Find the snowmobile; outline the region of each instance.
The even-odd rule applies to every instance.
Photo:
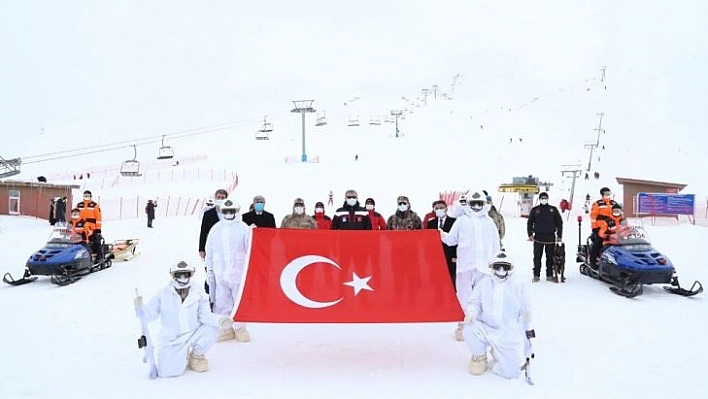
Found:
[[[20,279],[14,279],[9,272],[3,276],[3,282],[14,286],[29,283],[37,280],[39,276],[49,276],[52,283],[62,286],[70,284],[78,280],[85,275],[111,267],[113,256],[110,245],[106,245],[102,237],[97,240],[92,251],[92,246],[86,242],[81,235],[66,227],[54,228],[43,248],[33,253],[26,262],[24,276]]]
[[[619,225],[613,244],[602,251],[601,255],[595,266],[590,263],[590,249],[592,245],[591,236],[586,240],[586,244],[580,244],[581,235],[580,228],[582,222],[579,216],[579,241],[576,261],[580,263],[580,273],[587,276],[612,284],[610,290],[619,295],[630,298],[643,294],[643,285],[660,284],[670,284],[662,288],[672,293],[684,296],[693,296],[703,292],[702,284],[698,281],[694,282],[690,289],[681,288],[673,263],[665,256],[653,248],[644,229],[639,226]]]

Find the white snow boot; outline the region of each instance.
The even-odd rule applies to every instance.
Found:
[[[463,330],[464,328],[464,323],[458,323],[457,327],[455,331],[454,336],[455,340],[458,341],[463,342],[464,340]]]
[[[245,326],[241,326],[235,330],[235,339],[239,342],[250,342],[251,339],[250,334],[247,330]]]
[[[188,367],[192,370],[196,372],[205,372],[209,370],[208,361],[204,355],[199,355],[191,353],[189,357],[188,363]]]
[[[232,328],[227,328],[229,329],[222,330],[216,340],[217,343],[225,341],[232,340],[236,338],[234,331]]]
[[[482,355],[473,355],[470,362],[469,367],[469,373],[475,375],[480,375],[484,373],[487,368],[487,358],[486,354]]]

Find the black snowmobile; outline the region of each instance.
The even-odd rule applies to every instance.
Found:
[[[616,235],[616,243],[608,247],[602,252],[597,265],[591,265],[589,252],[592,245],[591,236],[586,240],[586,244],[581,244],[581,229],[582,219],[578,217],[579,241],[576,261],[580,263],[580,273],[593,278],[612,284],[611,290],[619,295],[631,298],[643,294],[643,284],[670,284],[663,289],[675,294],[685,296],[692,296],[703,292],[702,284],[698,281],[694,282],[690,289],[681,288],[674,266],[671,261],[652,247],[643,228],[636,226],[619,226]]]
[[[78,280],[85,275],[111,267],[113,256],[110,245],[106,245],[102,237],[99,237],[93,245],[86,244],[81,235],[74,232],[71,228],[60,227],[53,230],[45,246],[32,254],[26,262],[24,276],[20,279],[14,279],[9,272],[3,276],[3,282],[14,286],[26,284],[37,280],[39,276],[49,276],[52,283],[62,286],[70,284]]]

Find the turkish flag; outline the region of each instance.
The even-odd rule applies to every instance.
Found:
[[[246,268],[234,320],[257,322],[326,323],[384,323],[461,321],[464,317],[455,294],[446,264],[438,230],[390,231],[379,231],[268,229],[255,228],[253,232],[252,246]]]

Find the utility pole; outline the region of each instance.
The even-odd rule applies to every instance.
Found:
[[[395,127],[396,131],[395,136],[397,139],[399,136],[399,130],[398,121],[403,112],[400,110],[392,110],[390,112],[393,117],[394,115],[396,119],[395,122]]]
[[[301,113],[302,117],[302,149],[301,162],[307,162],[306,147],[306,142],[305,117],[306,113],[313,113],[317,111],[312,107],[313,100],[299,100],[297,101],[293,101],[295,108],[290,111],[293,113]]]
[[[561,172],[563,177],[567,175],[572,176],[572,183],[570,197],[570,204],[573,204],[574,192],[576,182],[577,178],[581,175],[582,171],[582,167],[578,163],[573,165],[563,165],[563,168]],[[567,218],[569,218],[571,212],[569,212]]]
[[[605,132],[602,128],[602,119],[604,115],[604,111],[597,114],[600,118],[599,122],[598,127],[594,129],[597,133],[596,141],[593,143],[586,143],[583,148],[590,149],[590,153],[588,162],[587,171],[589,172],[591,169],[594,149],[599,148],[600,139],[600,135]]]

